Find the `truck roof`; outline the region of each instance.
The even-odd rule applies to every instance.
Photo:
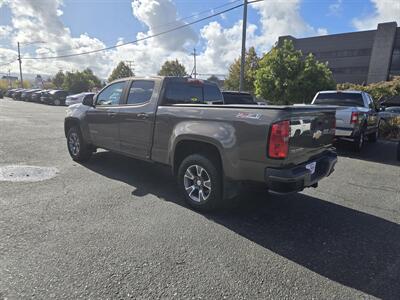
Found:
[[[349,93],[360,94],[364,93],[363,91],[355,90],[328,90],[324,91],[319,91],[318,93],[322,94],[331,93]]]
[[[131,77],[121,78],[113,81],[111,82],[116,82],[128,80],[145,80],[154,79],[163,80],[183,82],[184,81],[193,81],[193,82],[197,81],[206,84],[217,85],[216,83],[211,81],[199,79],[195,79],[190,77],[170,76],[162,76],[156,75],[154,76],[141,76],[135,77],[137,76]]]

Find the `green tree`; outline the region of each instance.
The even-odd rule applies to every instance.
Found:
[[[158,71],[158,75],[163,76],[181,76],[179,77],[187,76],[187,73],[185,68],[182,64],[181,65],[177,59],[176,60],[166,61],[162,66],[159,72]]]
[[[93,72],[90,68],[86,68],[83,72],[83,74],[87,79],[89,82],[89,88],[91,89],[95,87],[100,87],[102,86],[102,82],[101,81]]]
[[[256,75],[256,72],[259,66],[259,62],[260,60],[256,52],[254,47],[251,47],[246,53],[245,59],[244,76],[244,85],[243,90],[249,92],[254,93],[255,88],[254,87],[254,83]],[[227,78],[224,83],[225,89],[232,90],[239,90],[240,80],[240,69],[241,61],[240,57],[235,59],[234,63],[229,67],[229,73]]]
[[[108,82],[114,81],[115,80],[121,78],[131,77],[134,76],[134,72],[133,71],[127,64],[122,61],[117,65],[117,66],[112,72],[108,79]]]
[[[256,91],[256,95],[265,99],[274,104],[282,104],[309,103],[316,92],[320,90],[329,89],[334,89],[335,85],[331,72],[325,63],[318,62],[311,54],[304,58],[301,51],[295,50],[293,43],[289,40],[285,40],[281,47],[275,47],[260,60],[259,67],[256,73],[255,85]]]
[[[58,88],[61,88],[63,84],[65,79],[65,75],[61,69],[55,76],[52,80],[53,84]]]
[[[81,72],[77,71],[73,72],[66,72],[64,82],[62,88],[72,93],[78,93],[82,92],[89,91],[95,87],[101,87],[102,84],[99,78],[93,74],[92,70],[86,69]]]

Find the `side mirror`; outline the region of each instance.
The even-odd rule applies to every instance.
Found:
[[[87,97],[83,99],[82,104],[84,105],[93,107],[95,102],[95,98],[94,98]]]

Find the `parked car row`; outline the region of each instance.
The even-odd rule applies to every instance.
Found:
[[[6,91],[5,96],[12,98],[15,100],[30,102],[34,102],[57,106],[64,105],[70,105],[82,102],[85,97],[92,98],[95,93],[82,93],[75,95],[69,95],[68,91],[62,90],[54,90],[32,89],[24,89],[18,88]]]

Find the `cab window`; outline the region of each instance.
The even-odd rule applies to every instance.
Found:
[[[121,102],[120,101],[126,82],[124,81],[120,81],[122,82],[117,82],[107,87],[99,94],[97,98],[96,105],[102,106],[117,105]]]

